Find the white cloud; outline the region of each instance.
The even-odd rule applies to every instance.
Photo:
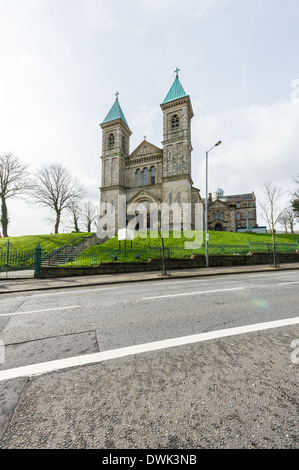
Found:
[[[129,124],[131,129],[134,133],[131,138],[131,151],[133,151],[142,141],[145,136],[146,140],[155,145],[161,148],[162,132],[162,114],[161,110],[159,106],[149,107],[151,106],[144,105],[139,107],[135,109]],[[158,141],[156,136],[161,137]]]
[[[230,0],[189,0],[183,4],[181,0],[141,0],[143,6],[149,10],[159,14],[166,11],[168,14],[177,13],[181,15],[190,15],[200,17],[204,15],[207,10],[214,6],[218,4],[222,4]],[[135,3],[135,0],[132,1]]]
[[[198,17],[202,17],[209,9],[217,4],[222,4],[228,0],[201,0],[203,1],[198,4],[197,9],[196,16]]]
[[[161,103],[172,83],[175,66],[181,68],[180,78],[185,89],[190,94],[195,115],[193,122],[193,181],[204,193],[205,185],[205,151],[221,138],[224,143],[209,155],[210,187],[213,192],[219,184],[228,193],[256,190],[257,195],[265,179],[286,187],[293,185],[292,176],[298,174],[298,93],[295,79],[298,75],[295,62],[298,2],[290,0],[288,8],[278,0],[272,1],[270,10],[264,2],[225,0],[189,0],[183,4],[180,0],[109,0],[0,0],[0,153],[10,151],[30,164],[32,170],[43,164],[59,161],[79,175],[93,201],[99,197],[101,162],[101,130],[99,126],[112,105],[115,91],[121,91],[120,102],[133,134],[131,138],[131,151],[140,144],[144,136],[159,147],[163,137]],[[43,212],[13,200],[11,207],[11,233],[44,232]],[[278,100],[289,95],[289,102]]]
[[[290,101],[282,100],[270,106],[255,105],[245,108],[232,109],[216,115],[204,112],[197,103],[198,110],[193,123],[193,145],[194,149],[193,162],[193,177],[195,185],[201,188],[202,196],[205,197],[205,152],[211,148],[218,140],[222,140],[222,145],[216,148],[208,156],[209,177],[209,192],[213,192],[217,189],[218,185],[223,188],[226,194],[249,193],[254,191],[259,201],[263,198],[263,184],[268,181],[277,186],[281,187],[285,194],[282,204],[286,204],[294,187],[293,179],[299,172],[299,142],[298,138],[299,120],[299,103],[295,104]],[[262,219],[258,223],[263,224]]]

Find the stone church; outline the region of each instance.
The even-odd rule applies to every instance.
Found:
[[[185,91],[180,81],[177,68],[175,80],[160,107],[163,114],[163,134],[162,149],[144,139],[134,151],[130,154],[130,137],[132,133],[120,105],[117,92],[115,102],[104,120],[100,125],[102,130],[102,176],[100,192],[100,198],[101,202],[99,223],[103,225],[105,219],[108,224],[112,217],[116,222],[116,227],[130,225],[133,230],[153,228],[153,223],[150,213],[150,206],[160,207],[162,203],[171,209],[182,210],[184,204],[188,203],[191,207],[190,212],[191,227],[194,227],[194,209],[195,203],[201,202],[200,191],[193,186],[191,175],[191,155],[192,151],[191,134],[191,123],[193,112],[190,98]],[[120,200],[125,201],[126,207],[125,221],[120,224],[119,205]]]
[[[163,132],[162,149],[144,139],[134,151],[130,154],[130,137],[132,133],[120,105],[117,92],[115,102],[101,125],[102,133],[102,166],[100,194],[99,237],[104,237],[107,229],[111,230],[110,236],[114,235],[118,228],[128,227],[133,230],[158,228],[158,219],[152,216],[154,207],[161,211],[160,207],[167,207],[169,228],[203,230],[204,215],[202,211],[198,218],[194,211],[199,207],[204,211],[204,206],[199,189],[195,188],[191,176],[191,155],[192,151],[191,134],[191,123],[193,112],[190,96],[186,93],[180,81],[177,68],[175,80],[160,107],[163,114]],[[223,190],[218,189],[214,197],[210,194],[208,204],[208,230],[236,231],[241,227],[256,225],[256,203],[254,193],[231,196],[224,196]],[[188,215],[183,214],[183,208]],[[188,217],[188,222],[186,227],[185,222]]]

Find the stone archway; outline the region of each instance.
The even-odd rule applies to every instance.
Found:
[[[155,202],[149,199],[143,196],[143,197],[138,198],[134,201],[129,203],[127,207],[127,212],[128,216],[127,219],[130,220],[129,224],[129,228],[136,230],[149,230],[154,228],[154,218],[152,215],[152,205]]]
[[[223,227],[222,224],[219,223],[215,225],[215,231],[223,231]]]

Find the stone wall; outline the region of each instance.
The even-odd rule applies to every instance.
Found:
[[[121,273],[156,271],[161,271],[161,259],[153,259],[148,262],[120,263],[116,262],[106,263],[102,263],[95,267],[41,267],[41,278],[55,278],[73,276],[78,276]],[[260,265],[270,265],[270,257],[269,253],[253,253],[250,255],[209,255],[209,263],[210,267],[225,266]],[[166,261],[170,264],[170,269],[205,268],[205,255],[195,255],[194,257],[186,259],[171,259]],[[290,263],[299,262],[299,253],[279,253],[279,259],[280,263]]]

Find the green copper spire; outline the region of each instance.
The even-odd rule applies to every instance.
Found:
[[[175,70],[176,76],[175,80],[166,97],[162,104],[165,104],[172,101],[188,96],[182,86],[179,79],[178,74],[179,70],[178,68]]]
[[[129,129],[129,127],[124,115],[118,100],[118,96],[119,94],[120,93],[116,92],[116,99],[112,107],[104,120],[102,124],[104,124],[118,119],[122,119],[122,120],[126,125]]]

